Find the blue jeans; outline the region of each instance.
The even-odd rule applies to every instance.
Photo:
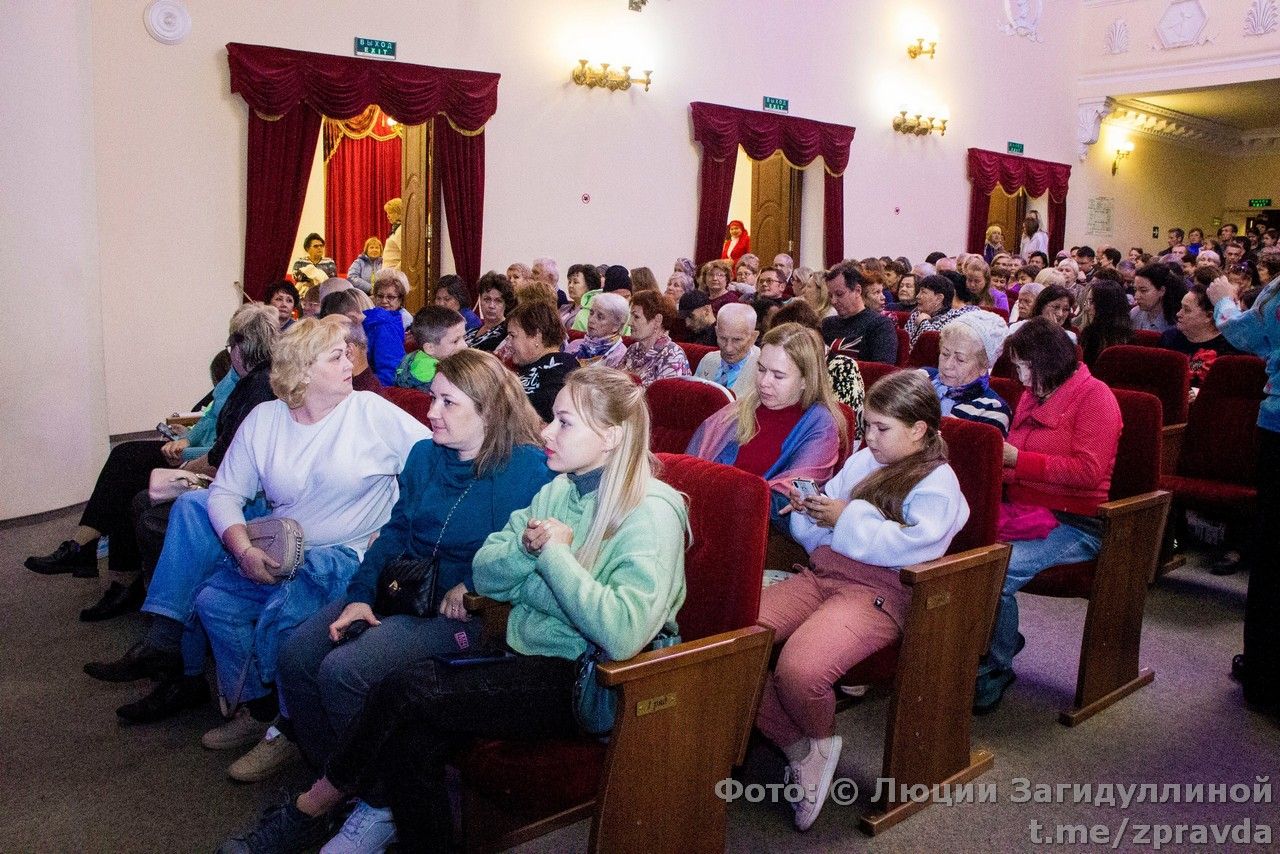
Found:
[[[175,620],[186,626],[182,643],[184,670],[188,675],[201,674],[204,668],[206,641],[202,628],[193,619],[196,590],[215,572],[224,559],[231,560],[209,521],[207,506],[209,491],[202,489],[183,494],[173,503],[163,546],[142,610]],[[266,515],[268,510],[264,496],[260,496],[243,509],[246,521]]]
[[[1012,552],[1000,599],[993,636],[987,659],[979,672],[979,677],[1011,668],[1017,642],[1019,617],[1016,593],[1040,572],[1053,566],[1090,560],[1097,556],[1100,546],[1099,538],[1069,525],[1059,524],[1043,539],[1012,542]]]

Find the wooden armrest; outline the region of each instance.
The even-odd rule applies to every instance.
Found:
[[[481,634],[480,643],[482,648],[493,649],[505,647],[507,632],[507,624],[511,609],[511,604],[473,593],[464,593],[464,608],[481,622]]]
[[[1180,459],[1186,427],[1186,423],[1167,425],[1162,428],[1161,463],[1160,469],[1162,474],[1176,474],[1177,467]]]
[[[719,634],[661,649],[647,651],[625,661],[603,662],[597,666],[598,681],[608,688],[630,681],[656,676],[684,667],[695,665],[730,651],[735,640],[762,634],[772,635],[772,630],[761,626],[753,626]],[[764,642],[771,642],[771,637]]]
[[[1154,491],[1104,503],[1098,506],[1098,515],[1105,520],[1129,515],[1158,507],[1168,503],[1171,499],[1171,493],[1163,490]]]
[[[473,593],[464,593],[463,600],[465,609],[469,612],[474,613],[478,613],[498,607],[505,606],[509,607],[509,603],[501,602],[479,594]]]
[[[903,568],[900,572],[900,580],[904,587],[966,571],[977,565],[986,563],[997,552],[1011,550],[1010,546],[1003,543],[997,543],[991,546],[981,547],[957,554],[945,556],[936,560]]]
[[[200,413],[195,413],[179,414],[175,413],[165,418],[165,424],[172,426],[194,426],[202,417]]]

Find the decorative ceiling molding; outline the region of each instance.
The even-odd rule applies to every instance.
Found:
[[[1208,14],[1200,0],[1173,0],[1156,23],[1157,42],[1151,45],[1152,50],[1165,50],[1202,45],[1213,40],[1204,33],[1208,20]]]
[[[1244,30],[1244,36],[1260,36],[1268,34],[1280,27],[1280,17],[1275,0],[1252,0],[1246,15]]]
[[[1077,128],[1078,156],[1082,163],[1086,158],[1089,146],[1097,142],[1102,119],[1114,111],[1115,103],[1112,98],[1101,98],[1080,101],[1077,110]]]
[[[1038,33],[1044,8],[1044,0],[1002,0],[1002,19],[997,25],[997,29],[1006,35],[1023,37],[1037,43],[1043,42],[1043,37]]]
[[[1194,80],[1182,87],[1171,85],[1169,78],[1185,75],[1200,78],[1210,74],[1227,73],[1237,77],[1242,73],[1258,69],[1267,69],[1266,78],[1275,77],[1276,53],[1273,49],[1240,56],[1225,58],[1198,58],[1180,62],[1166,62],[1162,60],[1158,63],[1118,71],[1109,69],[1081,74],[1077,80],[1090,88],[1115,91],[1134,91],[1137,84],[1153,81],[1161,85],[1149,87],[1162,89],[1183,88],[1198,85]],[[1246,75],[1247,79],[1261,79],[1253,75]]]
[[[1130,35],[1129,28],[1125,20],[1121,18],[1116,18],[1108,29],[1105,39],[1105,46],[1107,55],[1119,55],[1128,51],[1130,44]]]
[[[1280,128],[1254,129],[1243,132],[1228,124],[1189,115],[1135,99],[1113,99],[1106,104],[1113,109],[1103,118],[1108,125],[1117,126],[1148,137],[1226,156],[1245,156],[1275,150],[1280,144]]]

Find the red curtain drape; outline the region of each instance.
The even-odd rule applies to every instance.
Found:
[[[436,118],[433,138],[436,160],[441,176],[441,188],[446,221],[457,273],[467,285],[474,301],[479,295],[474,289],[481,273],[481,254],[484,198],[485,150],[484,135],[460,133],[450,128],[446,116]]]
[[[499,74],[337,56],[231,42],[227,46],[232,92],[243,96],[250,109],[264,116],[286,116],[277,122],[256,121],[251,112],[244,285],[248,296],[259,300],[268,281],[287,270],[322,115],[345,119],[360,115],[373,103],[401,124],[422,124],[441,115],[448,130],[436,135],[437,140],[455,135],[467,137],[467,156],[454,155],[442,170],[442,179],[469,188],[471,209],[458,198],[456,203],[463,208],[455,214],[446,199],[446,216],[467,225],[473,209],[482,211],[484,125],[496,110]],[[479,228],[474,229],[474,249],[464,240],[465,251],[477,255],[473,267],[478,270]],[[454,243],[455,262],[460,272],[470,263]],[[308,117],[285,123],[290,112]],[[453,169],[467,170],[467,174],[449,176]],[[285,204],[286,198],[297,198],[296,205]],[[272,195],[255,203],[269,189]]]
[[[855,130],[851,127],[694,101],[691,106],[695,142],[702,144],[699,215],[696,235],[695,258],[699,264],[717,258],[721,250],[736,164],[737,149],[740,144],[751,159],[764,160],[780,149],[791,164],[802,168],[821,156],[826,170],[824,193],[824,259],[828,265],[836,263],[843,256],[843,173],[847,166]]]
[[[242,281],[246,295],[253,299],[261,299],[267,287],[285,275],[299,226],[308,180],[314,159],[321,120],[320,114],[300,103],[272,122],[263,118],[256,111],[250,110],[248,128],[247,213]]]
[[[400,196],[402,181],[401,167],[402,139],[376,106],[371,106],[359,119],[346,122],[326,118],[325,231],[328,254],[335,259],[340,276],[363,250],[364,243],[370,237],[385,238],[389,228],[382,206],[389,199]]]
[[[985,232],[988,222],[991,194],[998,183],[1006,194],[1011,195],[1024,188],[1030,197],[1037,197],[1048,193],[1048,230],[1050,259],[1064,246],[1066,203],[1071,166],[1069,165],[972,148],[968,151],[968,173],[971,183],[971,198],[967,240],[967,247],[970,252],[981,252],[985,241]]]

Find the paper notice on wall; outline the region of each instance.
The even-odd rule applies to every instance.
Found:
[[[1113,228],[1114,197],[1093,197],[1088,200],[1087,223],[1087,234],[1097,236],[1113,236]]]

